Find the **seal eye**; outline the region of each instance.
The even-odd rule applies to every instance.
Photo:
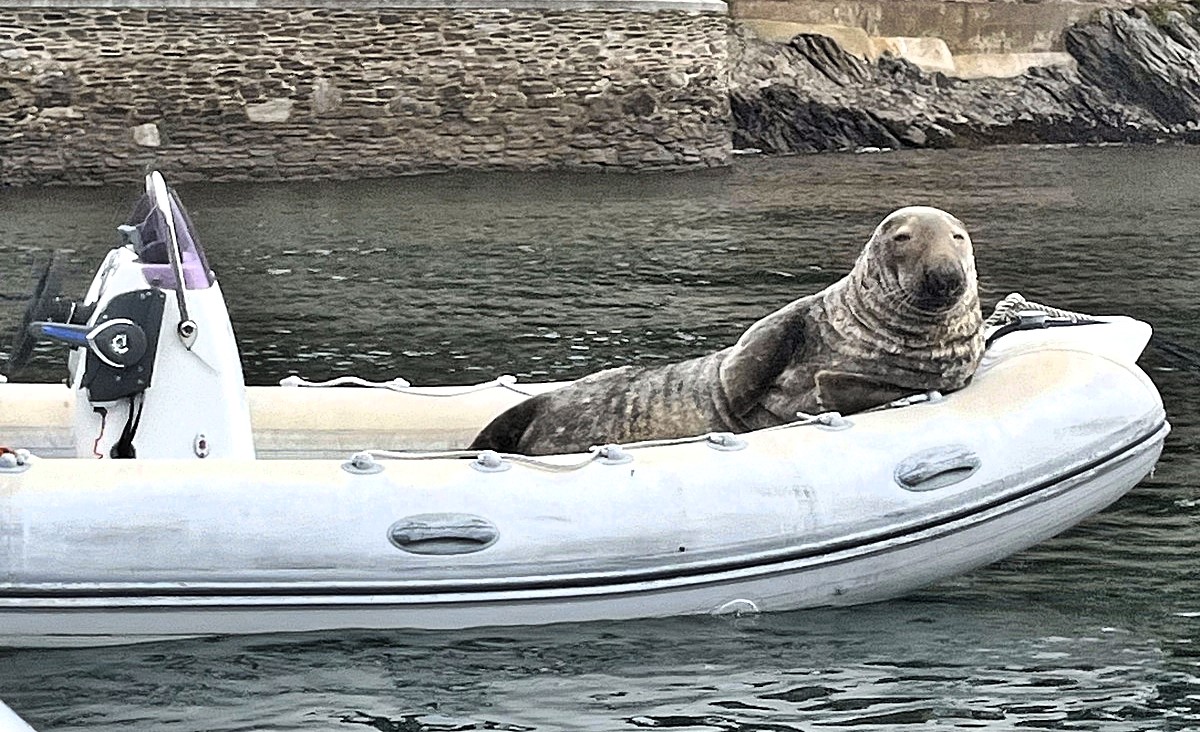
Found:
[[[965,239],[964,235],[960,233],[954,233],[952,237],[955,240],[961,241]]]
[[[899,242],[906,242],[911,240],[911,234],[902,232],[897,234],[893,238],[893,240]]]

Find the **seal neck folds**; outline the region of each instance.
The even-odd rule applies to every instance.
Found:
[[[963,285],[958,296],[939,309],[926,309],[918,293],[907,291],[895,269],[887,265],[887,257],[873,256],[869,248],[858,260],[848,276],[830,287],[822,300],[825,312],[817,320],[825,331],[826,343],[845,358],[864,369],[879,363],[881,352],[887,354],[885,370],[895,377],[901,374],[937,374],[940,378],[939,389],[957,389],[964,385],[976,369],[983,352],[982,318],[973,256],[961,258]],[[903,385],[903,378],[895,381]]]

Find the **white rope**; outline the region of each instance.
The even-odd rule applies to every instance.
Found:
[[[326,388],[348,385],[369,388],[379,388],[410,395],[432,397],[457,397],[494,388],[504,388],[524,396],[534,396],[533,392],[521,389],[516,386],[517,378],[511,375],[502,375],[491,381],[450,390],[414,387],[405,379],[399,377],[386,381],[374,382],[354,376],[343,376],[321,382],[310,381],[293,374],[281,380],[279,386],[288,387]]]
[[[565,464],[544,460],[537,457],[511,453],[499,453],[489,450],[458,450],[407,452],[381,449],[367,449],[356,454],[383,459],[408,460],[461,459],[468,458],[477,460],[489,453],[506,461],[549,472],[569,472],[581,469],[600,459],[614,458],[622,462],[629,458],[624,454],[626,450],[709,442],[724,446],[729,433],[712,432],[694,436],[589,446],[589,457],[577,462]],[[843,430],[852,424],[838,412],[824,412],[816,415],[797,412],[798,420],[760,430],[764,432],[814,425]],[[915,395],[922,398],[927,395]]]
[[[869,409],[865,412],[872,412],[910,406],[917,404],[928,403],[935,403],[941,401],[944,397],[940,391],[935,390],[925,392],[915,393]]]
[[[601,446],[589,448],[590,455],[585,459],[575,463],[563,464],[546,461],[535,457],[517,454],[497,453],[505,460],[533,468],[550,472],[568,472],[580,469],[602,457]],[[362,451],[375,458],[405,460],[422,460],[456,458],[477,458],[486,451],[472,450],[460,450],[433,452],[403,452],[378,449]]]
[[[292,375],[280,380],[279,385],[285,387],[306,387],[315,388],[336,387],[346,385],[350,385],[371,388],[381,388],[399,391],[411,386],[410,382],[400,377],[384,382],[373,382],[354,376],[343,376],[321,382],[315,382],[307,380],[297,375]]]
[[[1021,294],[1014,292],[1002,299],[995,307],[993,314],[984,321],[984,328],[990,328],[1004,325],[1017,320],[1020,312],[1030,310],[1042,312],[1050,317],[1071,322],[1093,321],[1093,317],[1085,314],[1061,309],[1026,300]]]
[[[645,448],[695,443],[708,441],[712,433],[706,433],[701,435],[678,438],[668,438],[640,441],[628,443],[620,443],[617,446],[623,449],[628,448]],[[593,446],[588,449],[595,450],[600,449],[600,446]]]
[[[823,426],[840,428],[849,424],[847,420],[838,412],[834,411],[811,414],[797,411],[797,420],[766,428],[758,431],[766,432],[790,429],[808,426]]]

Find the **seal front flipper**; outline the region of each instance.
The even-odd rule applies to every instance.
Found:
[[[836,411],[842,414],[850,414],[885,404],[912,394],[916,391],[880,381],[876,378],[861,374],[830,370],[821,370],[815,374],[816,395],[818,403],[824,411]]]
[[[545,401],[545,395],[538,395],[529,398],[511,407],[496,417],[482,429],[467,449],[472,450],[493,450],[498,452],[515,453],[520,452],[520,445],[530,425],[539,414]]]
[[[769,315],[752,325],[726,354],[720,365],[719,376],[721,390],[732,417],[742,417],[755,407],[791,361],[795,353],[803,346],[805,339],[804,319],[798,314],[798,301]]]

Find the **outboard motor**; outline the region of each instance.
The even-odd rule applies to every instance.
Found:
[[[76,456],[127,458],[254,458],[248,405],[238,350],[221,290],[208,264],[187,214],[159,173],[153,172],[146,177],[146,190],[126,224],[119,227],[122,244],[108,253],[81,304],[45,299],[45,283],[38,283],[44,305],[39,320],[28,325],[29,334],[74,347],[69,359],[70,383],[76,394],[75,421]]]

